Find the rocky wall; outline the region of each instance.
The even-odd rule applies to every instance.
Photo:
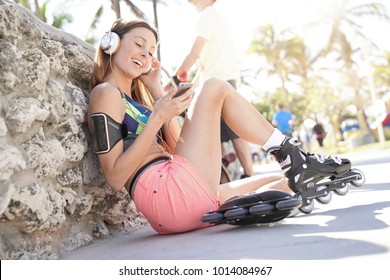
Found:
[[[92,151],[89,133],[86,127],[86,112],[88,104],[89,79],[93,66],[94,48],[76,37],[43,23],[21,6],[0,0],[0,259],[56,259],[65,253],[86,245],[99,238],[107,238],[109,235],[124,231],[128,232],[137,227],[144,225],[145,221],[135,213],[135,208],[126,191],[114,192],[106,184],[99,168],[96,155]]]

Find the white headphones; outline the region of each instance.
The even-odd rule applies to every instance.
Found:
[[[109,31],[105,33],[105,35],[101,38],[100,45],[101,49],[107,54],[112,55],[116,53],[119,49],[120,45],[120,38],[118,34],[114,32],[110,31]],[[152,70],[153,66],[152,61],[144,71],[143,74],[145,75],[149,73]]]
[[[101,39],[100,46],[105,53],[111,55],[115,53],[119,50],[120,44],[120,38],[118,34],[114,32],[108,31]]]

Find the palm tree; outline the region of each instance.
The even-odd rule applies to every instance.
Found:
[[[65,23],[69,23],[72,22],[73,18],[69,13],[63,12],[53,15],[53,19],[52,23],[49,23],[47,17],[47,6],[50,0],[45,0],[47,1],[43,2],[42,6],[39,5],[38,0],[34,0],[34,8],[32,8],[32,7],[29,0],[13,0],[16,1],[14,2],[23,6],[29,10],[34,13],[35,16],[44,22],[50,24],[55,27],[60,29]]]
[[[326,84],[326,79],[318,79],[324,71],[342,73],[345,77],[343,87],[348,87],[355,95],[354,101],[358,110],[358,117],[363,120],[361,124],[368,131],[367,118],[365,114],[362,93],[368,93],[361,90],[367,88],[365,79],[358,76],[358,53],[362,54],[361,44],[356,46],[356,38],[373,44],[363,31],[363,27],[358,21],[363,17],[380,18],[389,19],[384,6],[378,3],[369,3],[351,7],[348,0],[332,1],[333,7],[326,1],[328,9],[322,10],[324,16],[321,20],[307,24],[312,28],[326,25],[329,29],[329,34],[322,48],[314,54],[307,51],[302,40],[297,36],[291,35],[298,30],[289,29],[276,33],[271,25],[261,27],[252,45],[251,51],[264,56],[271,67],[269,73],[279,75],[286,101],[290,104],[292,96],[289,101],[286,83],[292,74],[298,74],[302,79],[301,87],[306,94],[315,91],[322,95],[332,93],[332,87]],[[340,105],[329,104],[330,96],[323,96],[323,102],[319,103],[326,112],[331,106],[342,109],[341,100],[336,100]],[[332,60],[338,64],[337,68],[324,69],[321,65],[325,58],[326,61]],[[322,83],[322,88],[319,87],[318,82]],[[318,40],[318,32],[316,32],[316,40]],[[311,71],[310,80],[307,76]],[[294,102],[294,107],[298,104]]]
[[[348,0],[333,1],[334,4],[323,10],[324,14],[324,18],[317,23],[329,25],[330,31],[329,36],[325,46],[313,57],[312,62],[317,61],[320,57],[324,57],[332,53],[338,54],[335,60],[343,63],[344,72],[348,77],[349,82],[348,85],[354,92],[355,96],[355,103],[358,109],[358,115],[362,120],[362,125],[365,129],[368,134],[368,123],[364,108],[365,103],[361,95],[361,89],[366,81],[358,76],[357,58],[359,53],[363,55],[363,59],[366,59],[364,47],[365,44],[370,44],[378,49],[372,41],[367,36],[364,32],[359,20],[364,17],[368,17],[389,20],[386,9],[382,4],[374,2],[363,4],[356,6],[350,6]],[[353,43],[356,41],[360,43],[357,45]],[[315,24],[310,23],[311,27]]]
[[[374,48],[379,49],[368,37],[364,32],[364,27],[359,20],[366,18],[384,19],[388,21],[389,17],[384,6],[379,3],[371,3],[361,4],[357,6],[351,6],[349,0],[335,0],[331,1],[323,1],[327,5],[321,8],[322,17],[318,21],[307,23],[302,30],[306,33],[310,29],[315,30],[316,41],[318,41],[319,27],[327,26],[329,31],[325,44],[315,54],[306,52],[307,55],[304,69],[314,71],[312,76],[322,77],[326,73],[338,73],[340,78],[344,80],[343,88],[349,88],[354,94],[354,102],[358,110],[357,116],[361,119],[361,124],[368,134],[368,123],[364,108],[366,102],[361,94],[367,94],[367,87],[368,80],[359,76],[359,60],[365,60],[367,52],[363,46],[372,45]],[[324,60],[328,62],[331,61],[335,63],[329,68],[325,68],[321,65]],[[338,89],[334,88],[335,91],[342,91],[342,89]],[[290,31],[293,29],[288,29],[283,32]],[[324,34],[322,29],[320,34]],[[302,77],[305,82],[305,76]]]
[[[384,60],[379,63],[375,63],[374,67],[375,69],[375,78],[376,82],[379,86],[383,86],[387,92],[390,86],[390,52],[386,52],[385,55]]]
[[[306,78],[309,67],[306,54],[306,48],[302,39],[290,32],[286,32],[278,34],[275,31],[273,25],[266,25],[258,28],[256,36],[252,42],[248,52],[257,54],[264,57],[270,67],[268,70],[268,76],[276,75],[280,78],[282,90],[284,94],[285,103],[288,109],[292,112],[291,102],[287,88],[286,83],[292,75],[298,75]],[[263,69],[259,69],[258,75],[261,70]]]
[[[103,13],[103,5],[101,5],[96,12],[94,17],[93,18],[92,22],[89,27],[86,37],[85,41],[93,46],[95,43],[98,39],[91,35],[89,34],[93,34],[93,31],[97,29],[97,25]]]
[[[123,0],[123,2],[127,4],[129,6],[130,10],[136,17],[150,22],[150,21],[144,12],[130,0]],[[158,29],[158,25],[157,6],[159,4],[166,4],[166,0],[144,0],[146,1],[153,2],[153,8],[154,24]],[[116,18],[121,18],[121,15],[120,0],[110,0],[111,2],[111,9],[115,12],[116,16]],[[96,23],[99,19],[102,14],[102,10],[103,4],[98,10],[98,11],[91,25],[90,31],[91,30],[93,30],[96,25]],[[158,47],[157,53],[157,57],[160,61],[161,57],[160,52],[160,47]]]
[[[318,21],[309,23],[308,25],[315,28],[319,26],[326,25],[330,28],[330,31],[326,45],[318,53],[312,60],[316,60],[319,56],[325,56],[333,51],[339,52],[347,67],[350,67],[353,63],[351,57],[353,51],[351,38],[359,38],[372,44],[374,44],[363,31],[364,26],[358,21],[365,17],[389,20],[385,6],[382,4],[374,2],[363,4],[356,6],[351,6],[349,0],[337,0],[335,1],[329,1],[327,6],[323,7],[321,11],[324,16]]]

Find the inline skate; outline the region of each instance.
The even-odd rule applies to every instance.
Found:
[[[292,196],[288,193],[278,190],[269,190],[256,193],[257,192],[236,196],[228,200],[220,206],[218,210],[208,212],[201,218],[202,222],[207,222],[215,225],[224,223],[238,226],[242,226],[256,224],[264,224],[276,222],[288,217],[291,213],[295,212],[297,208],[301,206],[301,200]]]
[[[282,170],[288,179],[288,184],[291,190],[296,194],[293,196],[302,200],[302,206],[298,209],[305,214],[310,213],[314,207],[314,199],[322,204],[326,204],[330,202],[332,198],[332,191],[339,195],[346,195],[350,184],[356,187],[362,187],[365,181],[364,175],[359,169],[351,169],[351,162],[347,159],[341,158],[334,156],[325,157],[317,154],[305,153],[300,147],[300,142],[295,138],[286,138],[284,142],[280,146],[272,147],[266,152],[272,154],[281,166]]]

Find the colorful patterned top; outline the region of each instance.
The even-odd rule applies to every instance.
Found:
[[[142,131],[149,118],[151,111],[141,105],[125,94],[122,94],[122,99],[126,109],[126,112],[122,124],[126,126],[127,130],[127,135],[125,139],[124,138],[125,144],[124,146],[125,150],[133,143],[135,139]]]

